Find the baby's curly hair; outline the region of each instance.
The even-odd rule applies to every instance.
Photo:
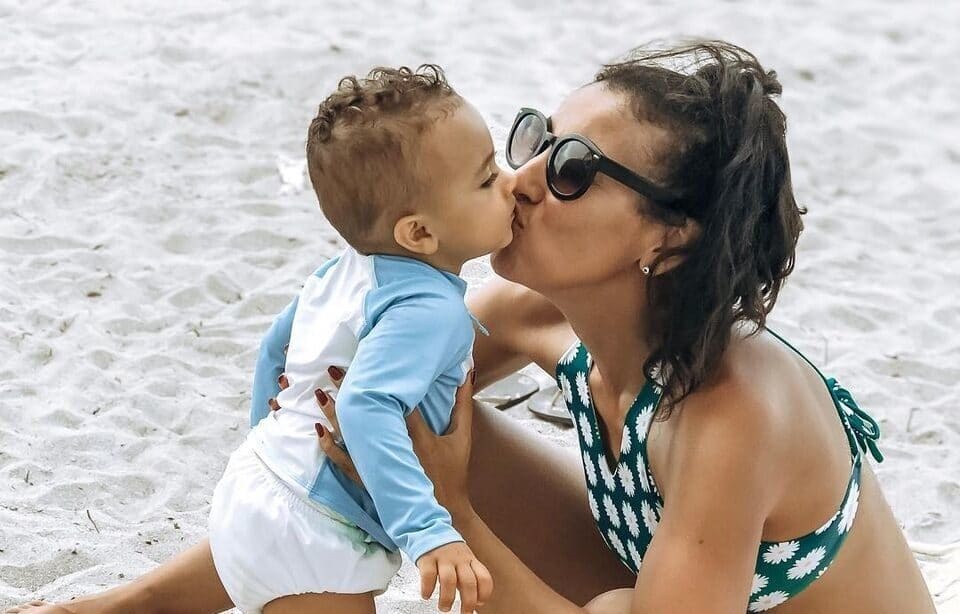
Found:
[[[362,253],[369,253],[383,247],[386,236],[377,236],[378,222],[390,212],[394,220],[412,212],[425,180],[419,161],[418,144],[424,133],[439,117],[456,109],[463,101],[446,80],[443,70],[438,65],[424,64],[415,69],[376,67],[363,78],[348,76],[341,79],[336,90],[322,102],[308,130],[306,152],[309,175],[324,215],[350,245]]]

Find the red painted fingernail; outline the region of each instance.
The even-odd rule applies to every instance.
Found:
[[[288,381],[285,375],[286,374],[281,374],[278,378],[278,384],[282,387],[288,387],[289,385]]]
[[[318,435],[318,437],[323,438],[325,434],[324,426],[320,423],[315,423],[315,428]]]
[[[315,389],[315,396],[318,402],[322,405],[326,405],[328,401],[328,397],[325,392],[321,389]]]
[[[271,410],[276,411],[280,409],[280,406],[276,400],[272,398],[268,400],[268,404]]]
[[[344,373],[342,370],[334,366],[328,367],[328,373],[334,380],[338,381],[343,378]]]

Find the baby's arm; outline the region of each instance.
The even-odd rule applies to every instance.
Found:
[[[435,380],[452,366],[462,364],[469,353],[473,342],[472,324],[461,301],[448,297],[426,293],[393,302],[380,314],[369,333],[359,343],[358,350],[342,383],[337,399],[337,413],[343,438],[362,481],[369,491],[386,532],[416,563],[421,575],[421,591],[424,598],[430,597],[438,580],[440,585],[440,611],[448,611],[459,590],[462,602],[462,611],[471,611],[491,594],[492,582],[488,570],[476,557],[453,526],[450,514],[436,501],[432,484],[415,455],[404,413],[421,403]]]
[[[270,413],[268,399],[276,397],[280,390],[278,380],[285,367],[285,347],[289,344],[294,317],[300,296],[293,299],[288,305],[275,319],[262,341],[256,365],[253,386],[250,415],[250,424],[252,428]]]
[[[423,293],[394,302],[381,313],[360,343],[337,397],[337,410],[342,436],[359,474],[373,500],[385,531],[414,561],[437,547],[464,540],[453,527],[450,515],[436,500],[431,483],[414,452],[405,421],[405,414],[421,403],[430,387],[457,357],[465,357],[471,346],[473,335],[471,325],[462,305],[445,296]]]

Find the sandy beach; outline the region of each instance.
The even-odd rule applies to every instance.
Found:
[[[960,54],[960,6],[951,3],[839,2],[715,2],[695,8],[680,2],[567,3],[532,1],[371,2],[266,0],[258,3],[0,2],[0,286],[0,607],[32,598],[59,600],[108,587],[141,574],[203,536],[213,488],[231,452],[246,434],[253,367],[261,335],[313,268],[343,247],[306,188],[302,162],[305,131],[317,105],[341,75],[378,65],[440,63],[456,88],[482,110],[500,147],[518,106],[552,109],[571,88],[589,81],[601,63],[653,38],[719,37],[744,45],[781,76],[797,198],[809,208],[795,270],[772,317],[773,326],[849,388],[881,424],[886,462],[875,467],[886,495],[913,545],[941,612],[960,613],[960,205],[954,194],[960,167],[960,74],[949,68]],[[378,600],[379,612],[421,614],[437,610],[419,600],[416,568],[407,561],[388,593]],[[541,422],[520,406],[509,413],[555,442],[576,446],[573,432]],[[485,262],[475,262],[464,273],[475,288],[491,274]]]

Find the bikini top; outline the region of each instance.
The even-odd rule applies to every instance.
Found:
[[[662,396],[662,388],[649,378],[626,414],[620,455],[615,466],[610,465],[604,450],[595,409],[588,384],[588,375],[594,363],[586,347],[579,340],[561,357],[556,370],[556,378],[577,432],[589,495],[589,506],[603,539],[629,569],[638,574],[663,512],[663,500],[650,470],[646,444],[648,432]],[[798,594],[823,574],[835,558],[853,524],[859,502],[862,453],[868,451],[879,463],[883,458],[875,444],[880,434],[878,424],[857,405],[852,396],[833,379],[828,379],[801,353],[779,336],[769,332],[807,361],[823,379],[830,392],[847,436],[852,458],[851,475],[838,511],[813,532],[792,540],[760,543],[748,608],[749,612],[767,611]]]

